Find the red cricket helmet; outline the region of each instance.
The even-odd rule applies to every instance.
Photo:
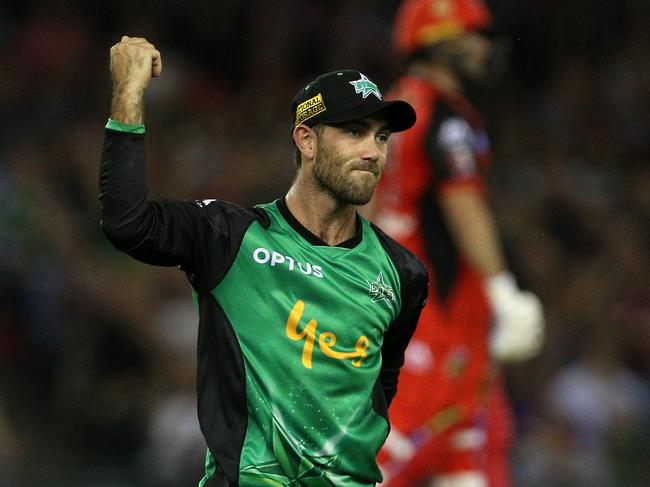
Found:
[[[393,33],[393,40],[396,50],[403,55],[410,55],[422,48],[451,38],[468,31],[481,29],[491,25],[492,17],[485,3],[481,0],[404,0],[397,11]]]

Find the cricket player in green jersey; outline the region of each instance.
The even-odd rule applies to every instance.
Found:
[[[102,229],[115,246],[138,260],[154,265],[180,266],[190,282],[199,313],[198,369],[198,419],[208,446],[205,475],[200,486],[311,486],[366,487],[382,481],[375,458],[389,431],[387,407],[394,396],[406,346],[414,330],[427,295],[427,272],[415,257],[358,214],[355,206],[368,203],[384,167],[390,133],[409,129],[416,120],[412,107],[404,101],[384,101],[377,85],[359,71],[343,70],[322,75],[299,91],[292,103],[293,140],[296,150],[297,176],[285,197],[250,209],[214,199],[192,202],[147,199],[143,96],[152,76],[161,75],[161,55],[146,39],[125,37],[111,49],[112,104],[103,147],[100,175]]]

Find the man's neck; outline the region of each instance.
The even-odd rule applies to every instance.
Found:
[[[356,229],[356,206],[339,202],[326,192],[322,191],[311,191],[302,187],[297,180],[290,189],[285,198],[288,208],[293,215],[304,227],[329,245],[337,245],[350,239],[354,236]]]

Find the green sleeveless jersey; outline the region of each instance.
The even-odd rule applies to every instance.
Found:
[[[135,172],[143,171],[142,136],[107,130],[102,166],[103,222],[105,231],[118,248],[145,262],[161,265],[180,265],[189,277],[199,314],[198,381],[199,422],[209,448],[202,486],[370,486],[382,480],[375,458],[388,433],[387,406],[396,392],[398,372],[427,294],[426,271],[416,258],[359,215],[355,237],[339,246],[328,246],[298,223],[282,200],[248,209],[213,199],[199,202],[149,201],[131,194]],[[128,211],[128,223],[112,215],[111,195],[120,201],[131,200],[141,209]],[[123,229],[132,223],[134,212],[143,215],[132,233]]]

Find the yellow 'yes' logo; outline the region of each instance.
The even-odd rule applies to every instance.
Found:
[[[286,334],[290,339],[295,341],[305,339],[302,355],[302,365],[306,368],[311,369],[314,346],[316,341],[318,324],[316,320],[311,319],[301,331],[297,331],[304,309],[305,305],[302,300],[298,300],[289,315],[286,325]],[[336,335],[331,332],[321,332],[318,337],[318,344],[321,351],[328,357],[339,360],[352,359],[352,364],[356,367],[360,367],[364,358],[367,357],[367,351],[369,347],[369,341],[367,337],[362,335],[358,339],[355,346],[355,350],[350,352],[341,352],[333,349],[337,339]]]

